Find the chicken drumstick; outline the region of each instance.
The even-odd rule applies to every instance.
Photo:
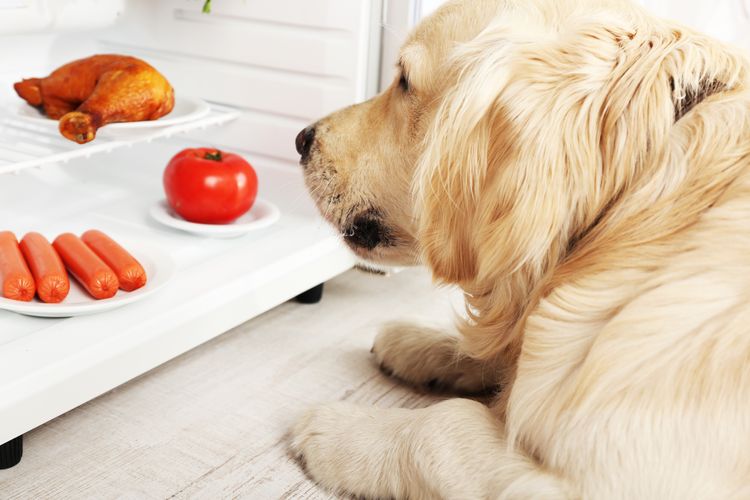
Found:
[[[80,144],[87,143],[94,139],[98,128],[111,123],[155,120],[171,112],[174,105],[174,91],[167,79],[146,62],[133,57],[118,55],[97,55],[72,62],[59,68],[46,78],[25,79],[13,85],[17,94],[31,105],[41,108],[49,118],[60,120],[59,129],[63,136]]]

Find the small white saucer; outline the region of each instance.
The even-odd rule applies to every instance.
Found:
[[[150,208],[150,214],[156,221],[169,227],[206,237],[219,238],[236,238],[257,230],[265,228],[275,223],[280,217],[280,211],[275,205],[265,200],[258,198],[249,212],[242,216],[234,222],[229,224],[204,224],[189,222],[174,213],[165,200],[161,200]]]

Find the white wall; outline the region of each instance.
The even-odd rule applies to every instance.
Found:
[[[421,4],[419,9],[421,13],[422,17],[430,14],[447,0],[421,0],[419,3]]]
[[[643,0],[643,4],[660,16],[673,19],[698,29],[722,40],[740,44],[750,50],[750,0]]]

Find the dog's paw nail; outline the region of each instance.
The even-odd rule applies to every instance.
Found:
[[[431,390],[435,390],[436,389],[440,386],[440,382],[437,378],[433,378],[426,383],[426,387]]]
[[[380,370],[386,375],[390,377],[391,376],[393,376],[393,370],[383,364],[380,364]]]
[[[373,354],[375,353],[375,348],[374,346],[370,349],[370,353]]]

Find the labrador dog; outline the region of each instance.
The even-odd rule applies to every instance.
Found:
[[[455,332],[442,332],[410,324],[387,324],[375,339],[374,356],[388,373],[417,386],[435,382],[459,392],[497,391],[493,405],[457,398],[418,410],[366,408],[340,403],[311,410],[294,427],[292,445],[315,480],[332,490],[372,498],[424,498],[749,499],[750,495],[750,65],[744,53],[672,22],[658,19],[628,0],[452,0],[418,26],[401,50],[397,77],[390,87],[370,101],[340,111],[305,129],[297,139],[306,181],[321,211],[359,257],[387,264],[426,264],[438,282],[461,287],[468,311]]]

